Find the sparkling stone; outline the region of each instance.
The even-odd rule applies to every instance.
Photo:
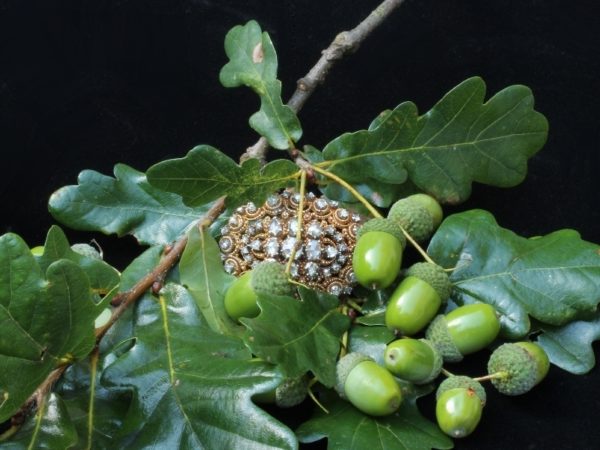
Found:
[[[295,193],[292,198],[292,199],[295,203],[299,203],[301,197],[299,193]]]
[[[344,238],[342,233],[338,232],[336,232],[333,237],[334,238],[336,242],[343,242]]]
[[[349,271],[346,276],[346,281],[349,283],[356,283],[356,279],[355,275],[353,271]]]
[[[336,296],[341,294],[342,288],[340,284],[336,283],[332,283],[328,288],[329,293]]]
[[[325,248],[325,254],[328,259],[332,259],[336,257],[338,254],[338,249],[333,246],[329,245]]]
[[[248,254],[250,253],[250,249],[247,247],[242,247],[240,251],[241,254],[244,255]]]
[[[274,257],[278,254],[279,250],[279,243],[277,239],[275,238],[271,238],[269,239],[268,239],[265,245],[265,252],[267,256]]]
[[[357,214],[352,214],[352,221],[355,222],[360,222],[361,219],[359,215]]]
[[[295,237],[288,237],[282,242],[281,251],[282,255],[286,258],[290,257],[296,243],[296,241]],[[297,254],[296,257],[298,256]]]
[[[349,212],[345,209],[339,209],[337,214],[340,219],[344,220],[350,217],[350,216]]]
[[[309,192],[307,195],[307,197],[309,200],[313,200],[316,197],[314,193],[313,192]]]
[[[256,205],[254,203],[250,202],[246,205],[246,212],[252,214],[256,213],[257,209]]]
[[[328,206],[327,201],[321,198],[320,198],[316,200],[314,204],[316,209],[320,211],[321,211],[325,210]]]
[[[321,252],[321,248],[320,243],[318,240],[309,240],[306,245],[306,255],[307,259],[312,261],[316,261],[320,259]]]
[[[288,222],[288,234],[292,236],[295,236],[297,232],[298,228],[298,223],[296,219],[294,218]]]
[[[227,237],[228,238],[222,238],[219,243],[221,250],[226,251],[230,250],[232,247],[232,243],[231,239]]]
[[[346,253],[344,252],[348,251],[348,247],[345,243],[341,243],[339,244],[338,244],[337,248],[340,253]]]
[[[251,222],[250,221],[250,226],[257,230],[262,230],[263,228],[263,224],[261,220],[255,220]]]
[[[278,205],[280,201],[278,196],[272,195],[267,200],[267,205],[271,207],[274,207]]]
[[[333,236],[334,235],[336,231],[335,232],[335,227],[332,225],[328,225],[325,229],[325,234],[329,236]]]
[[[297,265],[296,264],[292,264],[290,268],[290,275],[294,278],[300,277],[299,276],[299,270]]]
[[[240,217],[237,215],[232,215],[229,220],[228,222],[230,226],[236,227],[240,225]],[[243,210],[241,211],[237,211],[239,212],[243,212]],[[239,207],[238,210],[240,209]]]
[[[343,265],[344,264],[347,262],[348,258],[348,256],[346,255],[339,255],[337,259],[337,262]]]
[[[280,222],[277,218],[273,218],[269,225],[269,229],[268,231],[270,235],[274,236],[278,236],[282,231],[282,227]]]
[[[338,202],[333,200],[329,200],[329,204],[334,207],[338,207],[339,203]]]
[[[322,274],[324,278],[328,278],[331,277],[331,270],[327,267],[323,269],[322,270]]]
[[[249,263],[253,261],[254,259],[254,257],[250,254],[244,254],[243,257],[244,260]]]
[[[255,226],[249,225],[251,226],[248,226],[246,231],[249,235],[253,235],[256,234],[257,230]]]
[[[313,280],[317,278],[319,269],[319,265],[313,262],[307,262],[304,266],[306,277]]]
[[[220,234],[223,235],[228,234],[229,232],[229,227],[227,226],[223,226],[220,231]]]
[[[261,248],[261,241],[258,239],[254,239],[249,245],[251,249],[255,251],[259,251]]]
[[[244,207],[240,206],[241,207],[236,208],[236,212],[241,213],[245,212],[244,211]],[[233,215],[232,218],[233,220]]]
[[[314,221],[310,223],[308,227],[307,232],[309,236],[315,238],[319,238],[322,234],[322,228],[321,226],[318,222]]]
[[[332,274],[333,273],[338,273],[341,269],[341,268],[340,264],[336,263],[335,263],[330,266]]]
[[[247,244],[249,241],[249,236],[245,234],[240,237],[240,242],[244,243],[242,244]]]
[[[224,269],[227,273],[231,273],[230,274],[234,272],[235,266],[234,264],[230,262],[226,262],[224,265]]]

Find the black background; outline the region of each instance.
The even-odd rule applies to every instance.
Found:
[[[226,90],[218,83],[218,71],[226,61],[222,42],[228,28],[254,18],[270,33],[278,52],[285,99],[294,91],[295,81],[306,73],[338,31],[351,28],[379,3],[374,0],[337,1],[83,0],[0,0],[0,202],[2,209],[0,232],[18,232],[32,246],[42,244],[48,227],[55,222],[47,211],[47,199],[56,188],[75,183],[78,172],[87,168],[111,175],[114,163],[123,162],[141,171],[163,159],[183,156],[192,146],[206,142],[236,157],[257,139],[246,120],[258,107],[258,99],[247,89]],[[525,84],[533,90],[537,109],[548,117],[550,129],[546,146],[530,160],[528,177],[519,187],[504,189],[475,185],[470,201],[457,207],[447,208],[446,213],[477,207],[492,211],[501,225],[525,236],[541,235],[562,228],[577,228],[585,240],[600,243],[600,212],[598,206],[600,157],[597,106],[600,70],[598,20],[595,1],[409,0],[354,53],[338,64],[299,115],[305,132],[301,143],[321,147],[342,132],[364,128],[382,110],[412,99],[424,113],[448,90],[472,74],[484,77],[490,95],[511,84]],[[578,377],[553,366],[546,380],[532,392],[517,398],[501,397],[488,388],[490,398],[480,426],[471,437],[455,442],[458,449],[600,449],[600,369]],[[138,250],[132,240],[66,230],[71,241],[97,239],[105,250],[106,259],[121,270]],[[472,357],[460,370],[475,376],[483,373],[486,355]],[[301,408],[282,417],[293,427],[306,416],[307,411]],[[425,414],[433,418],[433,400],[428,396],[419,401]],[[323,443],[302,448],[325,448]]]

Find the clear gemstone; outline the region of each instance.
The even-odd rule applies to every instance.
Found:
[[[298,228],[298,223],[296,219],[294,218],[288,222],[288,234],[292,236],[295,236],[297,232]]]
[[[235,265],[234,264],[230,262],[226,262],[224,265],[224,270],[228,273],[233,273],[235,269]]]
[[[271,238],[269,239],[268,239],[265,245],[265,252],[267,256],[273,257],[277,255],[279,251],[279,243],[277,239],[275,238]]]
[[[240,251],[241,254],[244,255],[249,254],[250,252],[249,248],[247,247],[242,247]]]
[[[329,200],[329,204],[334,207],[336,207],[340,204],[338,202],[333,200]]]
[[[243,244],[247,244],[249,241],[249,236],[247,234],[243,234],[240,238],[240,240]]]
[[[267,200],[267,205],[271,207],[274,207],[278,205],[279,201],[279,197],[275,195],[271,195]]]
[[[221,235],[224,235],[229,233],[229,228],[227,226],[223,226],[220,231]]]
[[[299,276],[299,270],[297,265],[296,264],[292,264],[290,268],[290,275],[294,278],[298,278]]]
[[[299,203],[301,197],[299,193],[295,193],[292,198],[295,203]]]
[[[278,218],[273,218],[269,225],[269,229],[268,231],[270,235],[274,236],[278,236],[282,231],[282,227],[280,222]]]
[[[328,288],[329,293],[336,296],[341,294],[342,289],[341,285],[336,283],[332,283]]]
[[[307,262],[304,266],[306,277],[313,280],[317,278],[318,275],[319,265],[313,262]]]
[[[318,240],[309,240],[306,244],[306,256],[308,260],[315,261],[320,259],[321,252],[321,248],[320,243]]]
[[[346,276],[346,281],[351,284],[356,282],[356,278],[354,273],[353,271],[349,271]]]
[[[350,216],[349,212],[345,209],[339,209],[337,214],[340,219],[346,219],[350,217]]]
[[[331,271],[330,269],[326,267],[327,268],[322,269],[322,273],[323,277],[327,278],[331,277]]]
[[[328,206],[327,201],[321,198],[320,198],[315,201],[315,208],[320,211],[325,210]]]
[[[261,241],[258,239],[254,239],[249,245],[251,249],[255,251],[259,251],[261,248]]]
[[[315,198],[316,197],[314,193],[313,192],[309,192],[307,195],[307,198],[311,200]]]
[[[338,273],[341,269],[341,268],[340,264],[335,263],[331,265],[331,272],[334,273]]]
[[[257,208],[255,204],[251,202],[249,202],[246,206],[246,212],[253,214],[254,213],[257,211]]]
[[[347,262],[348,258],[348,256],[346,255],[339,255],[337,259],[337,263],[338,262],[341,264],[345,264]]]
[[[333,237],[334,238],[336,242],[342,242],[344,239],[343,234],[339,232],[336,232]]]
[[[322,231],[323,231],[321,226],[318,222],[314,221],[309,224],[307,231],[307,232],[309,236],[314,238],[318,238],[322,235]]]
[[[282,242],[281,251],[282,255],[286,258],[290,257],[296,243],[296,241],[295,237],[288,237]]]
[[[244,254],[243,257],[244,260],[249,263],[253,261],[254,259],[254,257],[250,254]]]
[[[257,230],[256,227],[251,225],[249,227],[248,225],[246,232],[250,235],[255,235]]]
[[[352,221],[355,222],[360,222],[361,219],[359,215],[357,214],[352,214]]]
[[[230,238],[224,238],[220,240],[219,245],[221,249],[221,250],[225,251],[230,250],[232,246],[232,242]]]
[[[335,233],[335,227],[332,225],[328,225],[325,229],[325,231],[326,235],[333,236]]]
[[[240,217],[237,215],[232,215],[229,220],[228,222],[230,226],[236,227],[240,225]]]
[[[347,245],[344,243],[340,243],[339,245],[338,243],[337,249],[342,253],[346,252],[348,249]]]
[[[257,230],[262,230],[263,226],[262,221],[258,220],[253,220],[255,221],[250,222],[250,226]]]
[[[335,258],[338,254],[338,248],[337,250],[334,246],[328,245],[325,249],[325,253],[327,258],[331,259]]]

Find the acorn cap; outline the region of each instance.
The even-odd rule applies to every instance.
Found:
[[[428,209],[417,202],[409,198],[405,198],[397,201],[391,206],[387,217],[397,223],[411,236],[418,242],[424,241],[430,237],[434,229],[434,225],[432,216]]]
[[[522,347],[513,343],[506,343],[501,345],[493,351],[488,361],[488,374],[494,374],[500,372],[506,372],[506,377],[494,378],[491,381],[495,388],[503,394],[513,396],[522,394],[534,387],[537,381],[537,364],[535,358],[526,350]]]
[[[438,294],[443,303],[449,298],[452,290],[452,285],[446,272],[439,265],[427,262],[420,262],[414,264],[407,269],[406,276],[414,276],[428,283]]]
[[[262,293],[266,294],[283,295],[293,295],[294,291],[294,285],[288,281],[288,276],[285,271],[285,266],[279,262],[273,261],[263,261],[252,268],[252,274],[251,285],[253,290],[258,294]]]
[[[445,362],[458,362],[462,360],[463,356],[458,348],[455,344],[448,330],[446,319],[444,315],[440,314],[433,319],[426,330],[426,339],[430,340],[437,349]]]
[[[359,364],[365,361],[374,361],[373,358],[358,352],[351,352],[342,357],[337,363],[336,368],[336,383],[335,388],[337,392],[342,399],[347,399],[345,392],[345,386],[346,380],[350,372]]]
[[[485,390],[481,383],[468,376],[458,375],[456,376],[450,376],[440,383],[436,392],[436,401],[445,392],[451,389],[458,388],[462,388],[471,389],[480,398],[483,407],[485,405],[487,398]]]
[[[275,402],[277,406],[284,408],[292,407],[301,403],[305,398],[308,391],[308,383],[305,376],[299,376],[301,377],[287,378],[275,389]]]
[[[398,239],[404,249],[406,246],[406,239],[403,232],[399,225],[395,222],[391,220],[384,218],[373,218],[364,223],[359,229],[357,235],[357,240],[363,235],[368,232],[378,231],[387,233],[392,235]]]
[[[71,250],[81,255],[89,258],[101,260],[102,257],[99,251],[94,247],[88,244],[84,243],[76,243],[71,246]]]
[[[435,345],[429,340],[424,338],[418,340],[429,346],[432,350],[434,356],[434,360],[431,372],[429,376],[415,384],[425,384],[430,382],[437,378],[441,371],[443,364],[443,360],[442,356]]]

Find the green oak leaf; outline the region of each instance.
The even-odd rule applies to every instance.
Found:
[[[55,449],[65,449],[74,448],[78,440],[77,432],[64,403],[60,396],[54,393],[50,393],[38,407],[36,413],[29,417],[15,435],[8,442],[0,442],[0,449],[5,450]]]
[[[502,314],[501,321],[505,336],[517,339],[527,334],[530,328],[530,316],[543,323],[559,326],[576,319],[584,318],[594,312],[600,300],[600,255],[597,245],[582,240],[576,231],[565,229],[534,239],[523,238],[497,224],[492,214],[481,210],[472,210],[449,216],[442,224],[431,240],[428,252],[437,263],[444,267],[454,267],[450,279],[453,284],[453,299],[458,305],[479,301],[491,304]]]
[[[80,230],[97,231],[107,234],[132,235],[142,244],[167,244],[176,239],[195,220],[201,217],[208,209],[208,205],[202,204],[197,207],[185,206],[178,195],[160,190],[150,185],[143,173],[123,164],[117,164],[114,168],[115,179],[91,170],[82,171],[78,178],[78,185],[66,186],[53,193],[49,201],[49,210],[55,219],[71,228]]]
[[[370,129],[345,134],[331,141],[323,150],[323,167],[354,185],[358,185],[371,195],[381,192],[378,206],[389,206],[394,190],[393,186],[411,183],[405,193],[417,190],[429,193],[441,202],[455,204],[466,200],[470,196],[472,181],[500,187],[511,187],[521,182],[526,175],[527,160],[539,150],[546,141],[548,125],[544,116],[533,109],[533,97],[529,88],[521,85],[508,86],[484,103],[486,87],[481,77],[471,77],[448,92],[429,112],[419,116],[416,105],[411,102],[403,102],[392,111],[379,116],[371,125]],[[340,196],[339,188],[331,184],[323,191],[330,197]]]
[[[592,343],[600,339],[600,312],[596,312],[592,318],[585,320],[574,321],[561,327],[554,327],[544,324],[541,325],[543,333],[538,336],[537,341],[547,353],[552,363],[571,373],[580,375],[588,372],[595,366],[595,357]]]
[[[353,326],[350,331],[349,336],[348,352],[356,352],[364,354],[371,357],[379,364],[384,366],[384,355],[385,349],[388,343],[394,340],[395,336],[393,332],[384,326]]]
[[[60,259],[67,259],[76,263],[83,269],[90,281],[91,288],[95,291],[101,293],[106,293],[119,284],[120,278],[119,272],[114,268],[102,260],[84,256],[72,250],[65,234],[58,226],[54,225],[48,231],[42,256],[37,260],[43,271],[52,263]]]
[[[258,302],[261,312],[255,319],[241,319],[242,323],[248,328],[244,340],[253,353],[267,361],[281,365],[287,376],[297,377],[311,370],[324,386],[332,387],[335,383],[335,365],[340,348],[341,337],[351,324],[349,318],[338,312],[339,299],[335,296],[301,287],[299,288],[300,300],[291,297],[263,294],[258,295]]]
[[[272,147],[278,149],[289,149],[301,138],[302,131],[298,118],[291,108],[283,104],[281,97],[281,84],[277,77],[277,58],[275,50],[268,33],[263,32],[256,21],[250,21],[244,25],[235,26],[227,34],[225,40],[225,51],[230,60],[221,70],[219,77],[222,84],[226,87],[238,87],[244,85],[251,88],[261,99],[261,109],[250,117],[250,126],[261,135],[265,137]]]
[[[180,260],[179,267],[181,283],[185,285],[194,298],[208,325],[215,332],[235,334],[241,334],[243,328],[233,322],[226,313],[224,306],[224,298],[226,290],[235,278],[224,270],[221,259],[220,250],[216,241],[202,229],[195,227],[189,233],[188,242]]]
[[[416,399],[423,392],[415,392],[409,386],[410,392],[403,386],[404,400],[399,410],[392,415],[381,417],[375,417],[363,414],[349,403],[341,399],[332,391],[323,392],[319,399],[329,413],[325,413],[317,408],[313,417],[301,425],[295,432],[301,443],[309,443],[328,438],[327,450],[365,450],[409,449],[414,450],[449,449],[453,447],[453,442],[437,426],[426,419],[421,415],[416,405]]]
[[[167,284],[156,299],[146,298],[138,305],[134,327],[135,345],[103,370],[102,382],[108,388],[133,391],[133,399],[114,448],[143,448],[270,449],[274,448],[291,449],[297,448],[297,441],[291,431],[252,403],[251,396],[273,390],[282,381],[282,374],[272,365],[251,359],[251,355],[239,339],[218,334],[210,330],[187,290],[180,285]]]
[[[290,186],[297,177],[298,168],[291,160],[275,160],[262,167],[257,159],[252,158],[239,165],[234,160],[215,148],[205,145],[194,147],[184,158],[171,159],[161,162],[149,168],[147,172],[148,180],[154,187],[181,195],[185,203],[193,207],[206,204],[223,196],[227,196],[227,205],[232,208],[248,201],[252,201],[259,205],[263,203],[269,195],[281,188]]]
[[[0,368],[0,423],[8,418],[24,403],[62,358],[79,358],[89,353],[95,344],[94,321],[102,309],[92,301],[90,284],[84,270],[72,261],[61,259],[49,265],[44,274],[25,242],[17,235],[9,233],[0,237]]]

